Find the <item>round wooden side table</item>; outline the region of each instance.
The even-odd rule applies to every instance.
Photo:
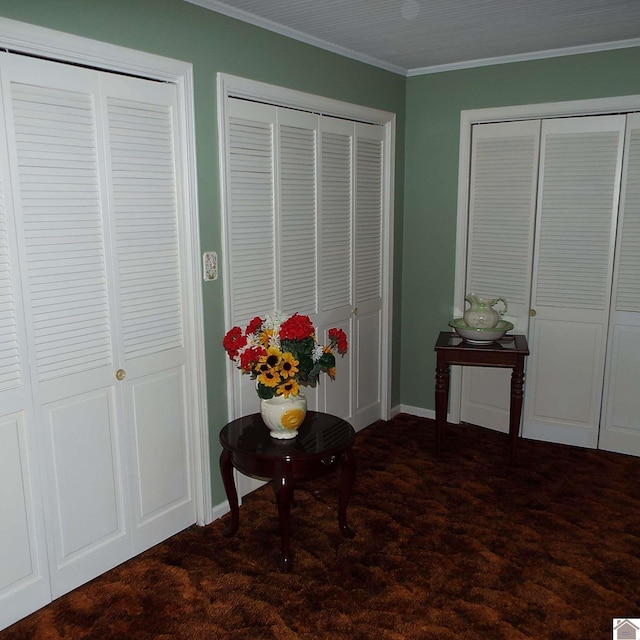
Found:
[[[346,513],[354,482],[356,466],[352,450],[355,432],[352,426],[343,419],[322,412],[308,411],[296,437],[288,440],[280,440],[272,438],[259,413],[240,418],[229,423],[220,431],[220,440],[223,450],[220,459],[221,472],[231,512],[231,521],[224,530],[224,536],[233,536],[239,527],[239,513],[238,498],[233,473],[233,468],[248,476],[272,482],[277,503],[282,545],[278,566],[283,573],[291,571],[293,564],[290,543],[290,515],[295,482],[317,478],[340,467],[342,477],[338,513],[339,528],[344,537],[352,538],[355,534],[347,524]]]

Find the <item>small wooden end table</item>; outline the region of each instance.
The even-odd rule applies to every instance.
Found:
[[[447,415],[449,388],[449,365],[478,366],[512,368],[509,423],[510,455],[511,463],[515,462],[516,448],[521,416],[524,388],[524,370],[525,358],[530,354],[526,337],[520,334],[509,334],[498,340],[486,345],[479,345],[468,342],[454,332],[441,332],[434,347],[437,355],[435,391],[436,431],[436,456],[441,454]]]
[[[282,544],[282,549],[278,564],[282,573],[291,571],[293,563],[290,545],[290,514],[293,497],[294,486],[297,481],[314,479],[340,467],[342,476],[338,513],[339,528],[343,536],[350,538],[354,537],[354,531],[347,525],[346,512],[355,479],[356,466],[352,450],[355,433],[353,427],[343,419],[321,412],[309,411],[295,438],[286,440],[272,438],[259,413],[237,419],[223,427],[219,436],[223,449],[220,459],[221,472],[231,512],[231,520],[222,534],[227,537],[235,535],[239,525],[238,497],[233,475],[233,467],[249,476],[272,482],[277,503]]]

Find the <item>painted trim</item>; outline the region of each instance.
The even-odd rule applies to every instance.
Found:
[[[460,120],[459,168],[454,289],[453,317],[462,316],[464,309],[466,263],[466,244],[467,236],[469,195],[468,190],[471,154],[472,128],[474,124],[563,117],[602,115],[640,111],[640,95],[601,98],[572,101],[511,106],[461,111]],[[453,367],[450,376],[450,389],[449,418],[452,423],[460,422],[462,394],[462,367]]]
[[[227,145],[225,124],[228,98],[232,97],[249,99],[284,107],[301,109],[309,112],[379,125],[384,127],[385,164],[387,168],[384,178],[385,193],[383,207],[385,211],[383,233],[388,242],[383,245],[383,261],[382,340],[381,369],[383,378],[381,385],[381,418],[387,420],[390,412],[392,343],[386,336],[392,335],[393,265],[394,196],[396,115],[393,113],[353,104],[218,72],[217,82],[218,94],[218,130],[222,212],[226,209],[226,188],[225,162]],[[226,216],[222,215],[222,227],[224,247],[222,254],[225,313],[225,329],[231,328],[231,314],[230,295],[225,274],[229,272],[229,259],[227,249]],[[232,363],[227,360],[227,392],[228,414],[229,419],[235,416],[234,396],[232,378],[234,371]]]
[[[194,423],[190,425],[190,438],[194,448],[192,460],[197,524],[203,525],[212,521],[211,478],[205,370],[204,329],[202,290],[200,275],[200,249],[196,169],[193,73],[191,64],[135,50],[0,17],[0,48],[33,54],[59,61],[77,63],[116,72],[136,75],[152,79],[177,84],[179,140],[184,151],[180,168],[185,184],[183,207],[187,214],[184,223],[191,254],[187,267],[187,278],[192,284],[188,293],[190,306],[187,315],[191,328],[189,350],[191,355],[189,375],[193,383],[192,412]],[[196,315],[191,317],[190,310]]]

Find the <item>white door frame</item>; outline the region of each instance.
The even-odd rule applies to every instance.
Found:
[[[192,464],[194,471],[194,486],[197,523],[203,525],[212,521],[211,480],[209,449],[208,415],[206,399],[203,306],[200,272],[200,247],[197,197],[193,79],[192,64],[8,19],[0,18],[0,47],[11,51],[32,54],[59,61],[74,63],[119,73],[124,73],[175,84],[178,96],[178,134],[181,150],[178,160],[180,173],[184,178],[183,209],[186,215],[183,221],[188,255],[185,263],[187,280],[190,284],[187,293],[186,333],[189,369],[187,374],[191,381],[191,413],[193,420],[189,425],[192,448]]]
[[[640,110],[640,95],[624,96],[540,104],[521,105],[461,111],[459,155],[459,169],[455,263],[455,274],[453,318],[462,316],[464,308],[467,240],[471,146],[473,125],[495,122],[589,115],[600,115]],[[449,413],[447,419],[453,423],[459,423],[461,411],[462,389],[461,367],[454,367],[451,372]]]
[[[219,164],[223,173],[225,164],[224,132],[226,119],[227,101],[229,97],[243,98],[296,109],[384,126],[383,223],[382,289],[382,334],[381,371],[381,417],[386,420],[390,417],[392,342],[390,337],[392,332],[393,238],[395,154],[395,138],[396,116],[392,113],[319,96],[218,72],[218,122],[220,159]],[[229,269],[228,251],[225,243],[223,255],[223,269],[225,308],[225,325],[227,329],[231,327],[230,293],[224,275]],[[229,419],[235,418],[232,363],[227,362],[227,398]],[[226,204],[225,181],[221,179],[221,206],[223,211]],[[226,238],[225,219],[223,215],[223,237]]]

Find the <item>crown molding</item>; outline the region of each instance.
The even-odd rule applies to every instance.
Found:
[[[401,75],[406,76],[407,72],[405,68],[371,57],[348,48],[337,45],[297,30],[286,27],[280,24],[239,9],[234,8],[216,0],[182,0],[190,3],[265,29],[299,41],[331,52],[346,57]]]
[[[554,49],[528,53],[465,61],[457,63],[446,64],[408,70],[406,74],[408,77],[456,70],[526,61],[591,53],[617,49],[636,47],[640,46],[640,38],[626,40]]]
[[[324,40],[255,15],[249,12],[229,6],[218,0],[182,0],[190,3],[291,38],[370,65],[401,75],[408,77],[495,65],[598,52],[640,46],[640,38],[561,48],[518,54],[486,58],[409,69],[336,45]]]

